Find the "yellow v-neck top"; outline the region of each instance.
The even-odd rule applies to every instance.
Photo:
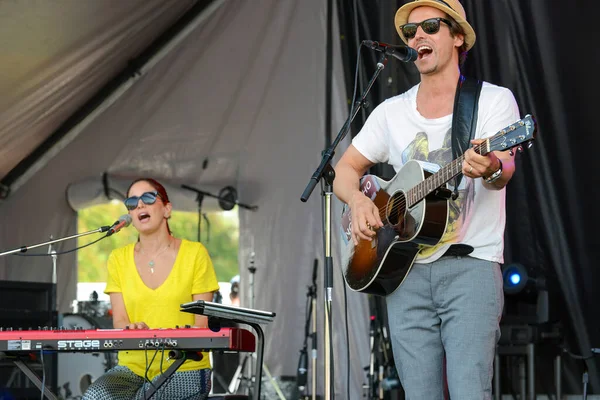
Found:
[[[144,322],[151,328],[173,328],[177,326],[194,325],[195,314],[180,312],[180,304],[192,301],[192,295],[216,291],[219,287],[213,265],[207,250],[201,243],[182,240],[173,268],[163,284],[155,289],[151,289],[144,284],[136,268],[134,257],[134,243],[112,251],[108,260],[108,277],[105,293],[122,293],[125,306],[130,322]],[[144,377],[149,363],[148,378],[152,379],[161,373],[161,357],[163,357],[162,368],[163,373],[170,365],[172,361],[167,361],[167,353],[159,350],[152,364],[151,362],[156,350],[142,351],[118,351],[118,364],[127,367],[139,376]],[[208,353],[203,353],[202,361],[186,361],[177,371],[185,371],[202,369],[211,367]]]

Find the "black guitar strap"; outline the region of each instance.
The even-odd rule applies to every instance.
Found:
[[[482,85],[482,81],[471,78],[467,78],[461,75],[458,81],[453,111],[452,130],[451,134],[452,150],[453,159],[457,159],[471,146],[470,141],[474,138],[477,122],[478,103]],[[458,198],[458,187],[462,178],[462,172],[455,177],[455,181],[453,199]]]

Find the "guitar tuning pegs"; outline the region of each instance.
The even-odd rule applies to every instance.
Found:
[[[514,152],[513,149],[510,149],[509,152],[510,156],[514,156]]]
[[[533,142],[531,141],[527,143],[527,148],[531,148],[533,146]]]
[[[523,147],[522,146],[518,146],[517,149],[519,152],[520,153],[524,152],[523,151]]]

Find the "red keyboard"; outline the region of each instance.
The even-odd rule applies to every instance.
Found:
[[[88,352],[130,350],[173,350],[177,349],[184,350],[206,351],[211,350],[225,350],[254,352],[256,346],[255,337],[253,333],[245,329],[237,328],[221,328],[217,333],[207,328],[174,328],[167,329],[128,330],[122,329],[68,330],[55,329],[51,330],[8,330],[0,331],[0,352],[9,353],[29,353],[44,350],[66,352]]]

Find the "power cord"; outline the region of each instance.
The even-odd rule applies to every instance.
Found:
[[[591,348],[590,350],[591,354],[586,356],[573,353],[565,347],[560,347],[562,351],[570,356],[571,358],[583,361],[583,365],[584,371],[582,375],[583,395],[583,400],[587,400],[587,389],[589,382],[589,373],[587,368],[587,364],[585,361],[593,358],[600,353],[600,348]]]

